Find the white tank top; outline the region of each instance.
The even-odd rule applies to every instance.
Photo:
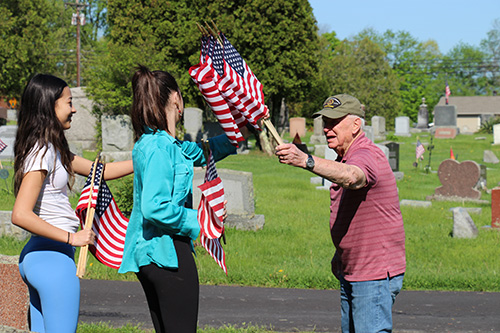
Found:
[[[47,222],[59,228],[72,233],[77,232],[79,225],[79,220],[71,206],[67,193],[68,174],[61,162],[60,153],[55,150],[51,143],[49,146],[38,150],[38,146],[33,148],[26,159],[24,171],[26,173],[33,171],[46,170],[47,174],[33,211],[41,218]]]

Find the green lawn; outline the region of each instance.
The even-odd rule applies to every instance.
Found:
[[[238,285],[295,288],[338,289],[338,283],[330,271],[330,261],[334,251],[329,234],[329,198],[328,191],[318,189],[309,180],[314,175],[301,169],[279,164],[275,157],[253,150],[250,154],[231,156],[218,163],[216,167],[253,172],[253,177],[256,213],[265,215],[265,227],[257,232],[228,229],[225,248],[228,273],[227,277],[204,249],[197,245],[196,258],[201,284]],[[405,224],[408,269],[405,277],[404,288],[408,290],[446,290],[499,291],[500,257],[497,252],[500,242],[500,232],[482,227],[491,224],[491,204],[460,202],[432,201],[432,208],[401,207]],[[482,164],[484,150],[491,150],[500,157],[500,146],[492,146],[492,135],[460,135],[454,139],[433,139],[431,171],[426,173],[425,167],[428,162],[428,152],[425,153],[425,160],[414,168],[416,135],[408,138],[400,137],[396,138],[400,144],[400,171],[404,172],[404,178],[398,182],[400,199],[425,200],[440,184],[436,171],[443,160],[450,157],[450,147],[459,161],[472,160]],[[480,231],[477,239],[456,239],[451,237],[453,223],[451,207],[482,207],[481,214],[471,216]],[[99,279],[126,279],[135,280],[135,276],[129,274],[121,275],[90,258],[86,278]],[[0,237],[0,253],[13,255],[19,253],[24,243]],[[500,165],[487,163],[487,185],[489,189],[496,187],[500,180]],[[14,201],[12,195],[0,190],[0,210],[10,210]],[[422,132],[419,137],[426,147],[430,141],[430,135]],[[490,194],[485,192],[481,198],[490,201]],[[119,181],[112,181],[109,186],[114,190]],[[93,153],[87,153],[89,158],[93,158]],[[4,167],[10,167],[4,162]]]

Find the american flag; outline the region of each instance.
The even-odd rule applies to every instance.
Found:
[[[218,73],[213,64],[219,62],[218,57],[222,58],[222,46],[216,41],[214,37],[210,36],[202,40],[200,60],[200,64],[190,67],[189,72],[191,77],[198,87],[202,95],[209,105],[232,144],[238,147],[238,142],[245,141],[239,129],[231,112],[231,108],[221,94],[218,88],[217,82],[220,78]]]
[[[210,152],[207,164],[207,170],[205,176],[205,183],[199,186],[202,192],[200,203],[198,209],[198,219],[200,226],[200,241],[202,245],[227,275],[227,270],[225,260],[225,254],[219,239],[224,231],[224,227],[222,217],[224,210],[224,192],[221,180],[217,173],[214,160]]]
[[[129,221],[120,211],[104,179],[102,179],[99,186],[100,173],[102,172],[103,166],[102,162],[97,164],[92,196],[90,199],[90,190],[92,180],[91,173],[88,177],[78,202],[76,209],[76,214],[80,220],[80,225],[84,228],[89,199],[92,200],[91,207],[95,208],[94,219],[92,229],[96,235],[95,244],[88,247],[91,252],[102,264],[112,268],[118,269],[122,261],[126,230]]]
[[[425,149],[423,145],[422,144],[419,139],[417,139],[416,152],[416,159],[422,159],[423,161],[423,155],[425,151]]]
[[[6,145],[0,138],[0,153],[4,151],[7,147],[7,143]]]
[[[445,95],[446,101],[446,105],[448,105],[449,101],[449,97],[451,94],[450,88],[447,81],[446,80]]]

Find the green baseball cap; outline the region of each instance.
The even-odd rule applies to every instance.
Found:
[[[345,94],[340,94],[327,98],[323,104],[323,109],[313,114],[313,118],[320,116],[324,116],[333,119],[337,119],[349,114],[356,115],[364,118],[365,113],[358,99],[352,96]]]

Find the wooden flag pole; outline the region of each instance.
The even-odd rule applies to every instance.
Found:
[[[268,119],[264,119],[263,122],[265,126],[266,126],[277,143],[280,145],[284,144],[283,140],[282,139],[276,130],[274,126],[270,120]]]
[[[100,161],[100,155],[99,153],[95,160],[92,172],[92,176],[89,194],[89,201],[87,206],[87,210],[84,230],[91,230],[92,228],[95,213],[95,209],[92,205],[92,201],[94,186],[95,175],[96,171],[97,165]],[[88,245],[80,247],[80,251],[76,275],[80,278],[85,274],[88,254]],[[99,183],[99,187],[101,181],[104,170],[102,170],[100,176]]]

